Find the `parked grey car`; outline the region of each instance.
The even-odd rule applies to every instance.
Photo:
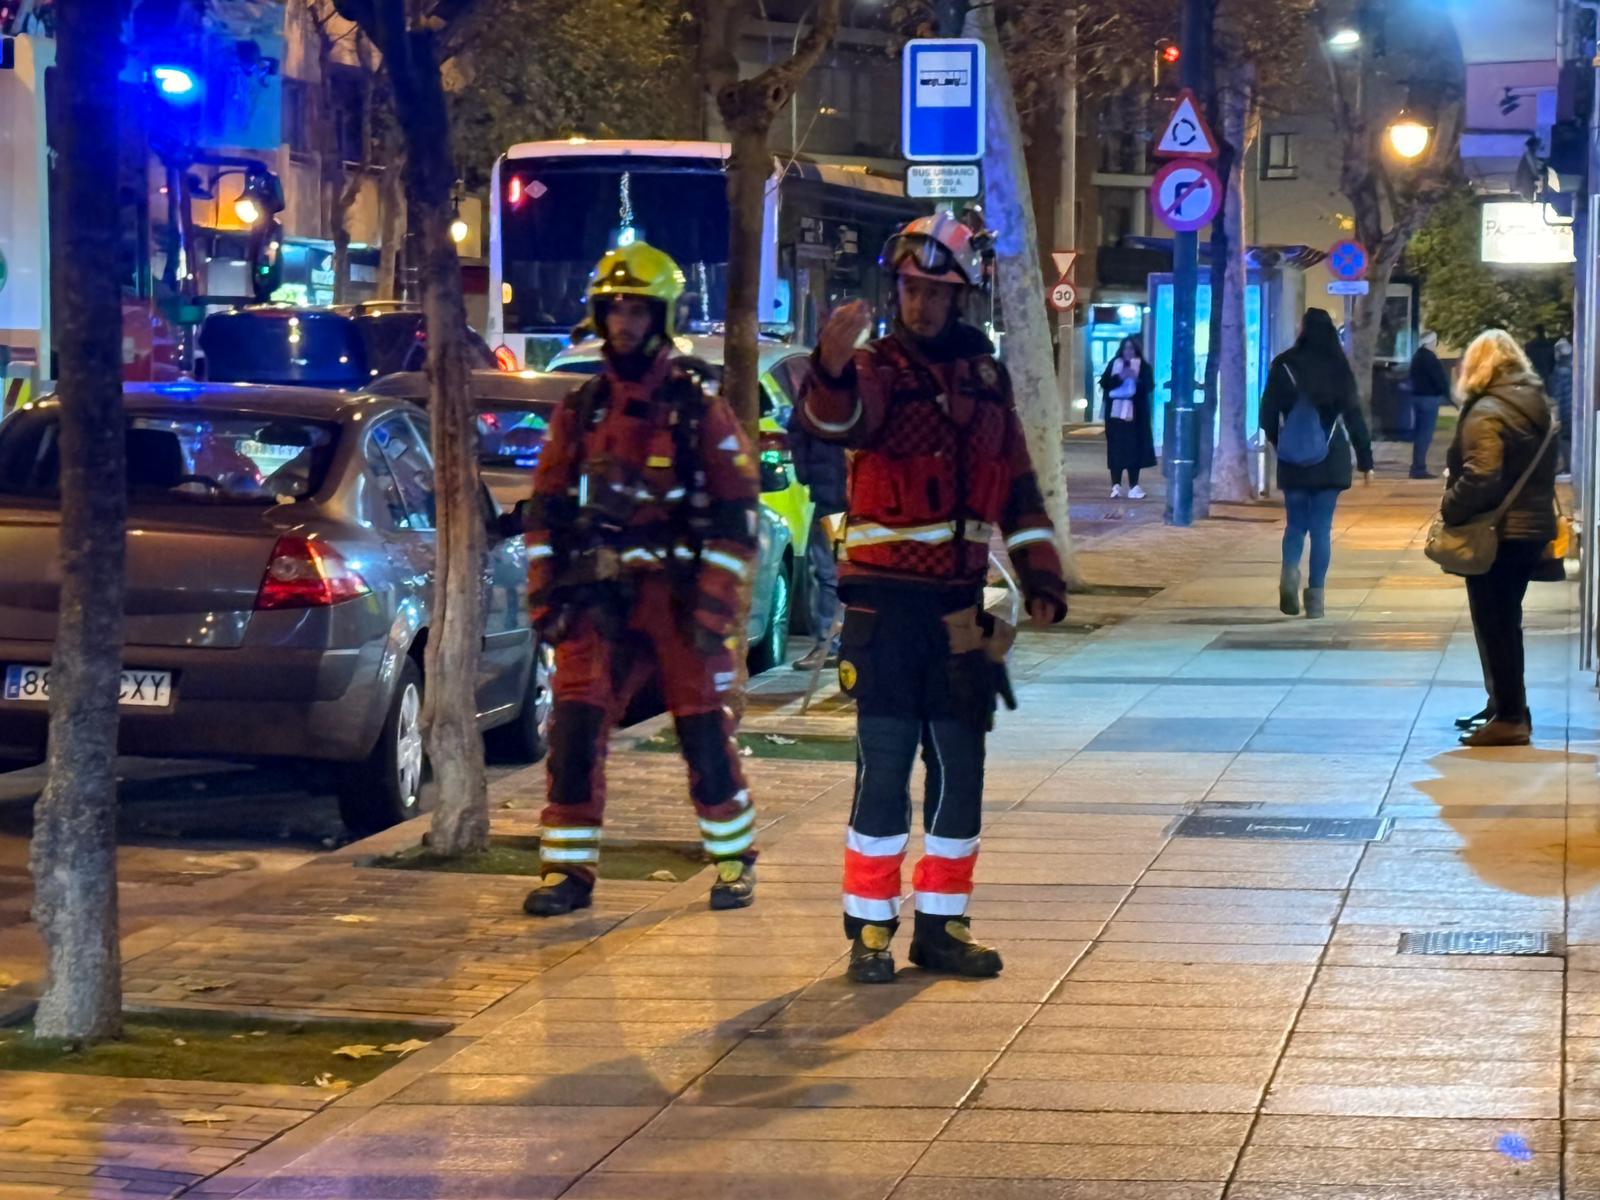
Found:
[[[414,814],[427,768],[420,723],[435,552],[433,471],[425,412],[399,398],[291,388],[172,383],[125,391],[129,506],[126,619],[120,746],[125,754],[320,760],[339,764],[339,804],[346,823],[358,833],[379,829]],[[58,405],[47,396],[0,422],[0,756],[40,759],[46,740],[48,683],[58,607]],[[529,762],[542,756],[545,689],[526,612],[526,555],[521,540],[494,535],[482,573],[485,626],[478,692],[479,724],[507,755]],[[483,495],[485,521],[495,528],[495,505]]]
[[[471,372],[470,383],[479,417],[481,478],[505,512],[531,495],[532,475],[542,449],[550,415],[565,397],[588,380],[585,374],[558,372],[510,372],[479,370]],[[764,496],[760,511],[760,548],[748,626],[749,666],[754,674],[782,663],[789,634],[795,558],[789,527],[773,508],[770,496]],[[407,398],[423,406],[427,402],[428,386],[425,374],[399,373],[374,381],[367,390],[376,394]]]

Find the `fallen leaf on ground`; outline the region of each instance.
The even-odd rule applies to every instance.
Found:
[[[343,1091],[350,1087],[349,1081],[335,1078],[331,1073],[324,1073],[315,1076],[312,1082],[316,1087],[327,1090]]]
[[[376,1046],[368,1044],[353,1044],[340,1047],[333,1051],[334,1055],[350,1059],[361,1059],[366,1057],[379,1056],[382,1052]]]
[[[267,1036],[267,1030],[256,1030],[251,1032],[249,1036],[258,1038]]]
[[[186,985],[186,991],[191,994],[207,993],[224,989],[237,982],[231,979],[218,979],[198,981]]]
[[[180,1122],[186,1125],[205,1125],[225,1123],[231,1119],[227,1116],[216,1113],[208,1113],[196,1111],[181,1113],[178,1118]]]
[[[362,914],[341,914],[334,917],[333,920],[340,923],[349,924],[361,924],[376,923],[376,918]]]
[[[676,882],[676,876],[669,870],[663,869],[651,873],[648,877],[649,881],[664,882]]]
[[[182,1038],[173,1038],[172,1043],[174,1046],[183,1047],[187,1045],[186,1040]]]
[[[794,745],[798,743],[798,739],[790,738],[774,733],[769,733],[765,735],[765,740],[773,744],[785,746],[790,745]]]
[[[419,1039],[409,1039],[403,1042],[386,1044],[381,1048],[385,1052],[403,1055],[426,1047],[430,1043]]]

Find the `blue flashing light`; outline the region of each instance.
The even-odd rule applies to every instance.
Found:
[[[637,230],[632,226],[624,226],[619,231],[617,238],[617,247],[625,247],[634,244],[637,239]]]
[[[191,70],[185,67],[174,65],[158,65],[151,68],[151,76],[157,91],[165,98],[176,103],[188,103],[197,98],[200,86],[199,80]]]

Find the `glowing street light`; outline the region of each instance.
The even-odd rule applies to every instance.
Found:
[[[1353,49],[1362,43],[1363,38],[1359,29],[1352,27],[1341,27],[1332,33],[1327,42],[1330,48],[1343,51]]]
[[[261,219],[262,209],[255,199],[248,195],[244,195],[236,199],[233,206],[235,215],[239,222],[246,226],[253,226]]]
[[[1391,150],[1399,157],[1408,161],[1415,160],[1427,150],[1431,139],[1431,128],[1409,114],[1401,112],[1387,129],[1387,137]]]
[[[469,232],[468,223],[457,213],[450,225],[450,234],[452,241],[458,245],[464,242]]]

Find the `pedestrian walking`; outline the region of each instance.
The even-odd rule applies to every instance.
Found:
[[[1465,577],[1470,613],[1486,683],[1487,699],[1483,710],[1456,722],[1463,729],[1462,744],[1475,747],[1528,745],[1533,724],[1526,697],[1522,607],[1528,585],[1545,567],[1547,547],[1556,534],[1554,414],[1534,367],[1512,337],[1501,329],[1482,333],[1468,346],[1459,370],[1457,391],[1463,410],[1448,458],[1449,481],[1440,510],[1446,526],[1460,526],[1498,514],[1493,522],[1498,544],[1492,563],[1484,573]]]
[[[1111,498],[1122,496],[1122,480],[1126,473],[1129,499],[1144,499],[1146,494],[1139,481],[1141,471],[1156,466],[1152,421],[1153,371],[1144,356],[1139,340],[1130,336],[1123,340],[1116,356],[1106,367],[1099,384],[1102,393],[1108,466],[1112,481]]]
[[[990,540],[998,526],[1020,578],[1035,623],[1058,623],[1067,611],[1061,567],[1005,371],[986,336],[961,319],[962,303],[982,278],[982,260],[972,230],[945,212],[913,221],[887,241],[879,264],[894,277],[897,302],[892,332],[858,350],[873,315],[860,301],[836,310],[822,333],[802,405],[805,425],[815,435],[853,448],[841,593],[846,606],[839,666],[840,685],[857,703],[857,776],[844,856],[844,930],[852,942],[848,974],[857,983],[889,983],[895,976],[890,940],[898,928],[910,819],[910,777],[919,744],[926,770],[923,812],[924,854],[914,870],[915,920],[909,960],[925,969],[975,977],[993,977],[1003,968],[1000,953],[973,940],[968,908],[980,838],[985,742],[1001,694],[1009,694],[1002,667],[1008,630],[982,610]]]
[[[1428,456],[1436,430],[1441,407],[1448,402],[1450,394],[1449,377],[1436,353],[1437,335],[1431,330],[1422,334],[1409,368],[1410,404],[1413,421],[1413,450],[1410,478],[1424,480],[1436,478],[1428,469]]]
[[[798,481],[807,487],[814,509],[805,553],[812,578],[812,629],[816,640],[812,648],[792,665],[796,670],[811,671],[821,665],[836,665],[838,645],[834,632],[839,598],[835,539],[829,520],[846,511],[846,459],[843,447],[813,436],[805,429],[798,405],[791,415],[788,426],[789,444]]]
[[[1321,618],[1325,611],[1325,581],[1331,562],[1331,529],[1338,498],[1352,483],[1351,451],[1368,483],[1373,469],[1371,440],[1351,370],[1329,313],[1316,307],[1306,311],[1296,344],[1273,360],[1261,406],[1261,426],[1278,453],[1277,479],[1286,510],[1279,592],[1280,610],[1287,615],[1299,615],[1303,603],[1307,618]],[[1310,542],[1309,574],[1301,594],[1301,565],[1308,537]]]
[[[1570,477],[1572,466],[1572,440],[1573,346],[1569,339],[1561,338],[1556,343],[1554,351],[1554,364],[1549,385],[1550,398],[1555,406],[1559,426],[1557,435],[1560,448],[1560,472],[1563,477]]]
[[[750,446],[726,401],[705,394],[696,379],[674,362],[674,314],[685,280],[673,259],[641,241],[608,252],[595,269],[588,295],[591,317],[604,342],[602,373],[569,396],[553,415],[525,518],[532,622],[555,649],[554,699],[548,761],[548,802],[542,814],[541,883],[525,899],[525,911],[545,918],[589,906],[599,860],[605,800],[604,766],[609,732],[633,695],[658,667],[685,762],[705,851],[719,870],[709,898],[712,909],[744,908],[754,900],[755,814],[739,758],[726,699],[736,674],[730,646],[741,588],[749,584],[756,554],[759,482]]]

